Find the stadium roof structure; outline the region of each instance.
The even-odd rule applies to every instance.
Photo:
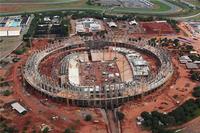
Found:
[[[149,64],[144,60],[136,59],[138,60],[133,60],[133,64],[136,66],[147,66]]]

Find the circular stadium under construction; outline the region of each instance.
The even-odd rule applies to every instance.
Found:
[[[29,57],[24,66],[23,72],[24,82],[28,89],[39,92],[43,95],[58,101],[71,105],[83,107],[89,107],[112,108],[117,107],[128,101],[141,97],[154,91],[164,84],[173,74],[173,64],[171,63],[171,59],[167,52],[162,48],[151,46],[145,40],[134,42],[123,42],[110,40],[98,41],[85,41],[85,42],[65,40],[66,41],[49,44],[46,48],[36,51]]]

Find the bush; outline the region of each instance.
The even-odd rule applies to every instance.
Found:
[[[84,120],[87,121],[91,121],[92,120],[92,116],[89,114],[86,115]]]
[[[49,128],[47,127],[41,132],[44,133],[48,133],[49,132]]]
[[[200,86],[196,87],[195,87],[192,94],[194,97],[200,98]]]
[[[194,54],[190,55],[189,54],[189,58],[193,61],[200,61],[200,56],[196,55],[192,55]]]
[[[8,96],[12,94],[13,93],[9,90],[6,90],[2,92],[3,96]]]
[[[171,25],[174,30],[175,28],[175,30],[178,34],[180,31],[179,27],[177,26],[177,22],[178,21],[174,20],[170,19],[172,20],[167,20],[167,22]]]
[[[64,132],[65,133],[75,133],[75,131],[74,130],[70,128],[66,128]]]
[[[92,4],[91,0],[89,0],[85,3],[87,4],[90,5],[92,5]]]
[[[200,108],[200,98],[199,98],[195,100],[194,99],[190,99],[186,101],[180,106],[175,109],[167,114],[164,114],[156,111],[150,112],[152,113],[147,112],[143,112],[142,111],[141,116],[144,120],[142,123],[143,126],[147,128],[152,130],[152,133],[171,133],[171,131],[165,130],[166,127],[180,125],[178,124],[182,124],[192,119],[193,118],[197,117],[198,113],[197,115],[196,110],[197,112]],[[200,86],[194,88],[194,92],[197,91],[199,92],[200,90]]]
[[[38,14],[37,16],[36,14],[35,16],[31,22],[30,26],[26,34],[23,35],[23,39],[24,41],[28,41],[30,37],[33,37],[35,32],[35,30],[37,26],[39,18]]]
[[[117,110],[116,115],[119,121],[123,120],[125,116],[124,113],[118,111]]]
[[[24,48],[20,49],[19,49],[15,51],[15,54],[20,55],[22,54],[27,50]]]
[[[3,133],[18,133],[18,130],[16,128],[12,127],[6,127],[3,129]]]
[[[193,80],[199,81],[200,80],[200,76],[199,72],[192,72],[191,77],[192,81]]]

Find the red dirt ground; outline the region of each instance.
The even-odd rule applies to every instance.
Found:
[[[37,49],[42,49],[43,48],[48,44],[48,40],[46,39],[35,39],[33,40],[32,41],[32,48]]]
[[[1,13],[8,12],[14,12],[19,8],[14,6],[8,5],[3,5],[5,6],[0,6],[0,11]]]
[[[160,23],[156,22],[140,22],[140,24],[145,30],[147,34],[173,34],[175,33],[173,29],[170,24],[169,24],[165,22],[158,22]]]
[[[31,95],[29,94],[33,92],[26,92],[23,87],[22,84],[22,79],[20,70],[21,67],[25,62],[28,56],[28,55],[25,54],[20,56],[21,58],[20,62],[15,63],[10,71],[9,75],[8,75],[7,79],[13,79],[13,82],[11,87],[14,93],[10,96],[5,98],[0,96],[0,100],[2,100],[6,103],[11,100],[14,99],[18,101],[28,109],[28,111],[25,115],[21,116],[14,111],[10,109],[6,109],[7,111],[2,113],[3,116],[8,116],[8,119],[10,119],[12,124],[13,125],[18,128],[21,133],[28,120],[32,123],[28,125],[28,129],[27,132],[32,132],[33,129],[36,129],[36,131],[39,131],[41,124],[46,124],[53,128],[53,132],[57,133],[61,133],[68,127],[75,126],[77,132],[85,133],[89,131],[92,133],[97,132],[102,133],[106,131],[106,126],[104,123],[100,112],[99,109],[84,109],[76,107],[73,107],[61,104],[56,103],[50,100],[49,100],[44,103],[40,102],[46,98],[37,93],[35,95]],[[96,123],[90,122],[85,122],[83,119],[82,113],[83,114],[87,112],[91,112],[89,113],[93,116],[93,120],[97,120],[100,122]],[[37,41],[32,49],[37,49],[43,41]],[[58,116],[58,120],[52,120],[53,115],[54,116]],[[77,120],[81,120],[79,124],[75,124]],[[31,50],[29,50],[29,55],[31,52]]]
[[[191,93],[193,89],[197,84],[197,82],[194,82],[190,80],[188,75],[189,73],[186,69],[184,65],[182,65],[178,62],[176,58],[173,58],[173,64],[175,64],[176,73],[175,73],[173,78],[169,81],[157,91],[147,96],[142,100],[131,102],[126,103],[121,109],[125,115],[125,120],[126,121],[122,122],[122,126],[123,132],[128,133],[146,133],[150,131],[148,131],[142,130],[142,128],[136,124],[136,118],[144,111],[152,111],[156,110],[162,112],[168,112],[174,109],[181,104],[186,100],[192,97]],[[176,104],[176,101],[180,101],[180,104]],[[177,95],[176,99],[172,96],[174,96]]]
[[[117,82],[119,82],[121,81],[120,77],[115,76],[111,78],[110,79],[107,75],[103,75],[102,72],[107,72],[107,73],[115,75],[115,73],[118,73],[119,75],[119,71],[115,62],[109,61],[111,62],[105,61],[107,62],[90,62],[90,66],[86,65],[88,63],[81,63],[80,68],[80,72],[79,72],[81,76],[81,85],[99,85],[103,85],[104,83],[108,83],[108,84],[113,82],[113,80]],[[112,67],[109,67],[108,64],[113,64]],[[105,82],[105,80],[106,79],[109,81]]]

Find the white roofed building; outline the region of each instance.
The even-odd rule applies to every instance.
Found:
[[[28,111],[21,105],[17,102],[14,103],[13,104],[12,102],[11,107],[16,110],[19,114],[22,114]]]
[[[19,36],[21,32],[21,27],[0,27],[0,36]]]
[[[134,21],[130,21],[129,24],[131,25],[135,25],[139,24],[135,21],[137,20],[132,20]]]
[[[80,20],[77,20],[76,25],[76,33],[82,33],[95,32],[99,31],[104,30],[104,29],[100,21],[96,20],[92,18],[84,18]]]
[[[111,27],[117,27],[117,24],[114,22],[107,22],[108,26]]]

